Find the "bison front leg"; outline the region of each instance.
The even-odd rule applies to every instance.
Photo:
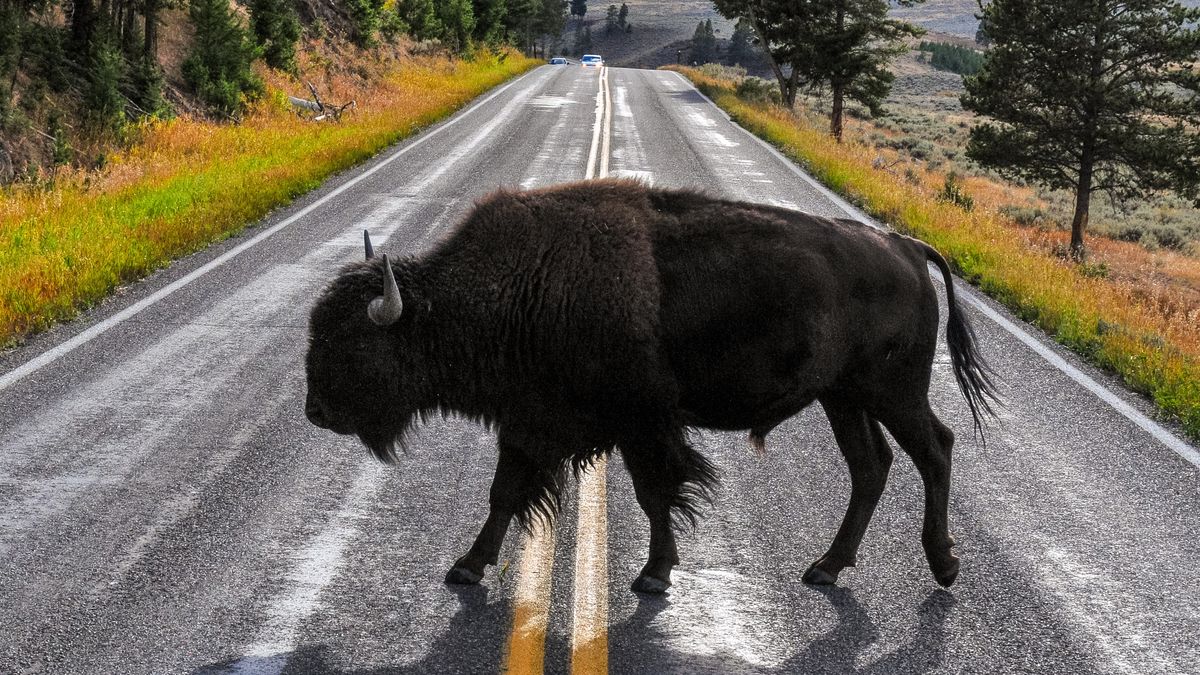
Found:
[[[475,584],[481,580],[487,565],[497,565],[499,552],[511,521],[515,517],[527,527],[535,517],[540,516],[550,520],[558,510],[561,481],[558,474],[540,469],[521,448],[501,440],[499,444],[499,457],[489,496],[490,511],[485,523],[469,551],[457,560],[446,576],[446,584]]]
[[[660,446],[644,446],[622,447],[622,454],[633,483],[637,500],[649,519],[650,535],[648,560],[631,586],[635,592],[661,593],[671,586],[670,573],[679,560],[675,537],[672,527],[672,509],[676,510],[678,516],[694,525],[699,501],[708,500],[716,480],[716,472],[708,460],[681,440]]]

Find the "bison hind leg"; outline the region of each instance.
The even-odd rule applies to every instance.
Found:
[[[622,455],[632,480],[638,502],[647,516],[650,526],[650,542],[648,560],[631,588],[637,592],[662,593],[671,585],[670,572],[679,561],[673,528],[693,528],[697,525],[702,505],[711,503],[719,474],[715,466],[686,442],[680,428],[668,434],[645,437],[621,446]]]
[[[820,400],[832,427],[837,442],[849,469],[851,481],[851,496],[843,521],[828,551],[808,568],[803,576],[803,581],[810,584],[826,585],[835,583],[842,568],[856,566],[858,549],[884,488],[893,458],[893,453],[884,436],[879,423],[855,404],[832,398]]]

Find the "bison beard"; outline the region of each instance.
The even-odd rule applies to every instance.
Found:
[[[833,583],[842,569],[855,564],[858,548],[886,481],[893,456],[882,429],[886,428],[913,460],[926,487],[922,543],[935,580],[948,587],[960,568],[946,524],[953,434],[936,418],[927,401],[940,312],[926,263],[935,262],[948,285],[947,341],[955,374],[978,429],[996,394],[955,297],[950,271],[941,256],[922,242],[846,220],[832,220],[778,208],[715,199],[697,192],[655,189],[627,181],[603,180],[524,192],[501,191],[481,201],[456,229],[429,253],[397,262],[373,256],[345,268],[318,299],[310,320],[307,415],[315,425],[360,437],[378,458],[390,460],[415,420],[431,414],[457,414],[494,427],[500,447],[487,520],[473,545],[446,575],[449,583],[477,583],[498,554],[511,520],[527,528],[537,519],[552,520],[560,506],[566,473],[619,449],[651,527],[649,558],[632,588],[661,593],[678,561],[673,526],[692,525],[716,483],[716,469],[687,442],[687,428],[746,430],[760,451],[770,430],[815,400],[823,406],[851,473],[850,506],[829,550],[802,577],[809,583]]]

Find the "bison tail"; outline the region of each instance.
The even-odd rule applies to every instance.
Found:
[[[994,382],[995,372],[986,362],[978,350],[976,336],[958,304],[955,292],[952,273],[945,259],[933,248],[922,243],[928,260],[938,267],[944,278],[948,308],[948,316],[946,337],[955,377],[972,415],[976,435],[985,442],[983,418],[985,414],[994,420],[997,416],[992,404],[1002,405],[1002,401]]]
[[[678,446],[680,475],[677,489],[671,496],[670,503],[672,520],[676,530],[685,531],[696,529],[703,507],[712,504],[716,487],[719,481],[719,471],[709,459],[685,442]]]

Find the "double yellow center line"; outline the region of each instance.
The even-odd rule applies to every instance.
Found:
[[[608,651],[607,628],[608,618],[606,458],[602,457],[580,476],[578,487],[571,636],[571,673],[581,675],[608,673]],[[502,671],[514,675],[542,673],[545,665],[545,642],[549,619],[553,565],[555,554],[555,536],[553,526],[538,529],[526,539],[519,565],[512,626]],[[585,179],[603,178],[608,175],[611,138],[612,110],[607,67],[601,67],[593,135],[585,173]]]

